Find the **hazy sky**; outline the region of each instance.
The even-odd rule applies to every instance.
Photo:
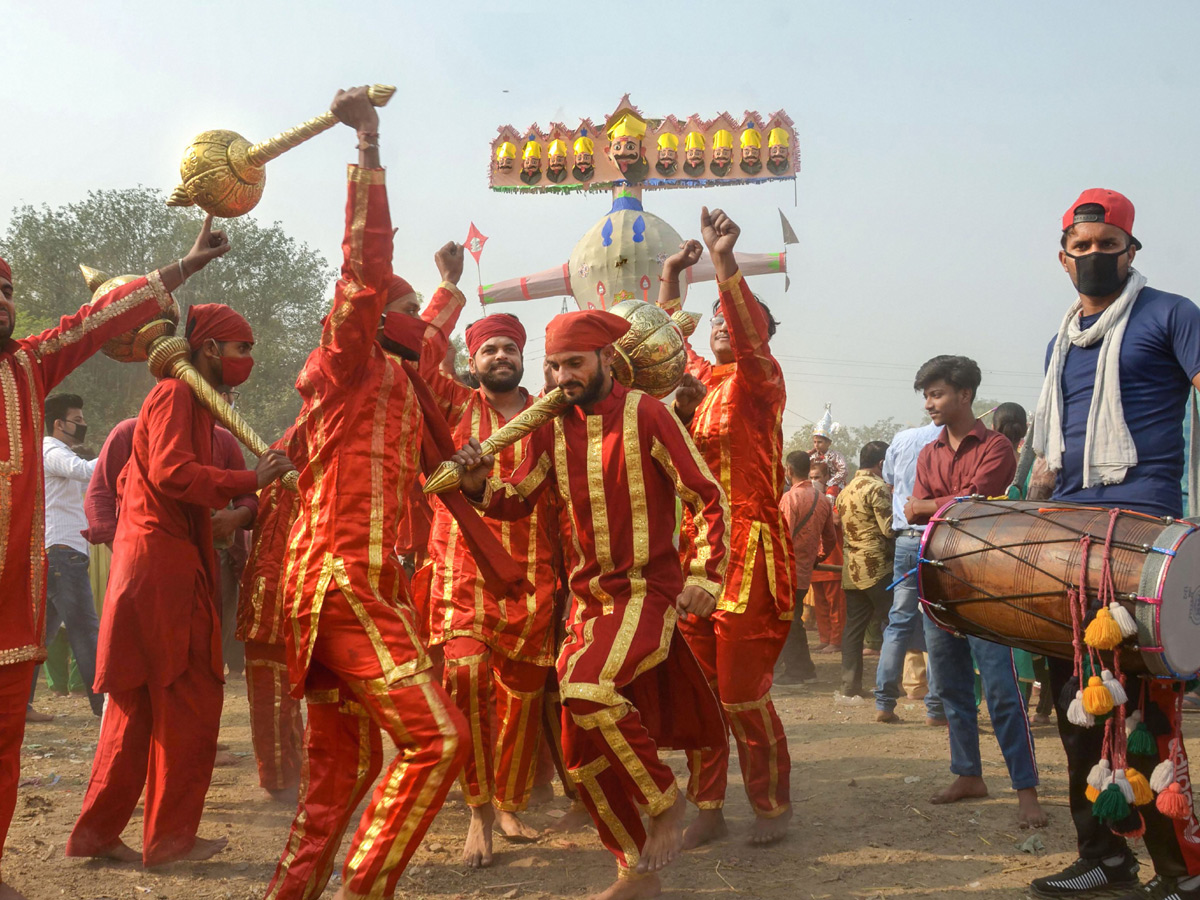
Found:
[[[488,144],[498,126],[604,118],[626,91],[647,116],[788,111],[797,124],[803,167],[796,183],[646,193],[645,207],[695,237],[700,205],[722,206],[742,225],[744,250],[780,250],[777,207],[784,209],[802,241],[789,249],[790,293],[775,276],[753,284],[783,323],[774,345],[789,382],[785,434],[817,416],[829,400],[839,421],[860,425],[887,416],[914,422],[922,413],[910,379],[919,363],[939,353],[967,353],[984,368],[983,396],[1034,404],[1045,345],[1074,295],[1056,259],[1060,215],[1081,190],[1102,185],[1125,192],[1137,207],[1138,266],[1154,287],[1198,297],[1194,217],[1200,206],[1200,4],[1185,2],[791,2],[777,5],[724,2],[546,4],[237,2],[2,2],[5,35],[0,92],[5,127],[0,149],[0,229],[18,203],[59,204],[81,199],[89,189],[176,185],[181,152],[195,132],[229,127],[256,141],[324,110],[337,87],[381,81],[399,86],[380,123],[396,237],[396,268],[427,294],[437,282],[431,254],[447,239],[463,240],[472,219],[490,239],[481,262],[486,283],[564,263],[577,239],[609,209],[608,196],[496,196],[487,189]],[[270,164],[266,196],[255,212],[339,263],[344,207],[344,164],[355,157],[353,134],[341,127]],[[527,384],[540,382],[541,334],[561,300],[499,306],[520,315],[530,332]],[[462,284],[472,298],[477,281],[471,262]],[[483,312],[472,300],[464,324]]]

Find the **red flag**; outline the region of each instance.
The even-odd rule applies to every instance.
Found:
[[[478,266],[484,245],[489,238],[482,234],[472,222],[466,239],[464,243],[465,248],[471,253]]]

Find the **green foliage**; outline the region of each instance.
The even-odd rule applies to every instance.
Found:
[[[77,264],[83,263],[112,275],[140,274],[171,265],[191,247],[203,218],[197,210],[166,208],[162,192],[142,187],[129,189],[93,191],[82,201],[55,208],[25,205],[16,210],[0,245],[0,254],[12,263],[19,334],[37,333],[90,300]],[[256,336],[254,373],[240,391],[239,410],[269,444],[292,422],[300,406],[293,382],[308,353],[316,345],[334,273],[321,255],[290,238],[278,224],[266,226],[246,217],[216,223],[228,232],[233,250],[187,281],[175,294],[185,315],[189,303],[226,302],[249,319]],[[154,381],[144,365],[118,364],[99,353],[71,375],[61,387],[85,397],[87,416],[98,441],[119,420],[136,414]]]

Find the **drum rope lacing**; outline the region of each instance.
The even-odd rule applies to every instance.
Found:
[[[979,593],[978,597],[960,598],[952,602],[956,605],[974,602],[997,602],[1027,616],[1055,625],[1062,625],[1058,619],[1014,602],[1033,598],[1059,596],[1059,592],[1047,591],[1016,594],[994,594],[947,569],[945,562],[996,551],[1062,585],[1068,592],[1076,588],[1068,579],[1013,551],[1026,548],[1079,542],[1084,549],[1080,567],[1086,570],[1088,554],[1084,542],[1089,543],[1100,536],[1042,514],[1056,507],[1016,508],[1008,502],[999,502],[980,497],[961,497],[959,501],[970,501],[989,510],[978,515],[936,518],[929,522],[943,524],[979,543],[981,547],[944,556],[940,561],[920,555],[916,567],[892,584],[891,588],[919,570],[922,565],[932,566],[945,575]],[[1002,544],[968,531],[961,524],[994,515],[993,510],[1001,510],[1008,514],[1017,514],[1040,521],[1073,536]],[[1106,531],[1102,569],[1107,575],[1109,599],[1143,600],[1157,604],[1157,598],[1141,598],[1137,592],[1116,592],[1111,575],[1111,551],[1115,548],[1142,554],[1157,553],[1172,557],[1176,554],[1173,549],[1115,539],[1115,523],[1121,514],[1162,522],[1163,518],[1125,510],[1105,508],[1109,521]],[[1005,643],[1010,637],[979,622],[973,622],[982,635]],[[929,601],[922,597],[920,602],[935,609],[947,610],[948,604]],[[1086,605],[1086,586],[1081,593]],[[1197,529],[1191,525],[1188,533]]]

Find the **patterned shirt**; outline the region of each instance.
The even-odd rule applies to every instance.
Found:
[[[846,488],[837,497],[836,504],[843,530],[844,561],[842,582],[844,588],[865,590],[891,577],[893,569],[893,552],[892,539],[895,535],[892,523],[891,492],[881,477],[867,470],[859,470]]]

